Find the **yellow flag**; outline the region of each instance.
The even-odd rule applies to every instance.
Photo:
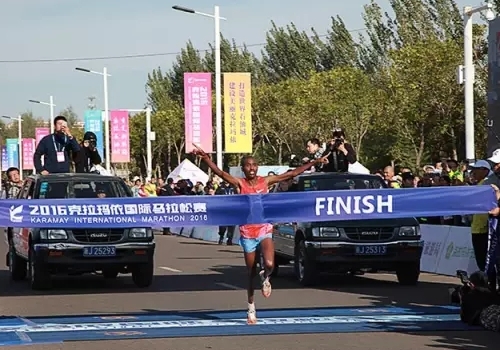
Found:
[[[223,73],[224,83],[224,118],[225,150],[226,153],[252,153],[253,146],[252,127],[251,100],[251,77],[250,73]]]

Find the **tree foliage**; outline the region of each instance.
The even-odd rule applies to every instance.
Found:
[[[362,162],[372,168],[394,163],[420,169],[423,164],[436,161],[443,157],[464,158],[463,89],[455,83],[456,69],[463,59],[463,27],[461,11],[453,0],[389,0],[393,15],[383,11],[377,1],[373,0],[365,6],[363,16],[366,30],[358,33],[350,32],[341,17],[332,17],[330,30],[326,34],[318,33],[312,27],[312,35],[300,30],[292,23],[282,28],[272,22],[259,58],[243,46],[222,37],[221,52],[223,72],[251,71],[253,80],[252,103],[253,128],[255,139],[254,152],[264,164],[286,164],[291,154],[303,155],[306,140],[311,137],[318,137],[326,142],[334,125],[346,127],[349,140],[358,152]],[[201,53],[189,41],[167,74],[159,68],[149,74],[147,82],[148,101],[156,112],[165,132],[157,148],[156,161],[164,168],[172,168],[185,156],[182,149],[184,140],[183,117],[183,72],[210,72],[214,70],[214,52]],[[476,71],[476,142],[477,156],[481,157],[485,148],[485,99],[487,67],[486,25],[474,25]],[[226,165],[235,165],[237,158],[225,156]],[[138,145],[138,155],[145,148]],[[494,3],[500,10],[500,0]]]
[[[424,164],[437,161],[443,157],[464,158],[463,90],[456,82],[456,69],[463,60],[463,25],[461,11],[453,0],[389,0],[392,12],[384,12],[376,0],[371,0],[364,8],[364,31],[349,31],[341,17],[332,17],[328,33],[318,33],[313,27],[310,33],[298,29],[293,22],[281,28],[272,22],[260,54],[254,54],[255,50],[225,37],[221,37],[221,67],[223,72],[250,72],[252,76],[252,112],[254,139],[254,152],[263,164],[286,164],[291,154],[304,155],[307,138],[317,137],[326,142],[334,125],[344,127],[363,164],[373,169],[393,163],[420,169]],[[189,41],[169,69],[157,67],[146,77],[147,104],[153,108],[152,126],[157,136],[153,144],[153,164],[158,174],[166,174],[185,158],[183,73],[188,72],[214,72],[214,48],[201,52]],[[475,123],[477,157],[482,157],[486,148],[485,133],[487,58],[486,26],[484,22],[474,25],[474,57],[476,66]],[[145,172],[146,143],[145,114],[139,114],[130,118],[132,161],[131,170],[137,174]],[[225,165],[237,165],[238,156],[225,155]],[[493,2],[500,11],[500,0]]]

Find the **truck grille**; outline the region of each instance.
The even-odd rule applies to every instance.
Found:
[[[394,236],[395,228],[354,228],[348,227],[350,228],[344,228],[345,233],[349,239],[357,241],[369,242],[384,241],[390,240]]]
[[[116,242],[121,240],[124,234],[124,229],[92,229],[80,230],[72,230],[74,238],[78,241],[81,242],[97,243]]]

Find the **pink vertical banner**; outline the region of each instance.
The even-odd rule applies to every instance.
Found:
[[[35,139],[31,138],[23,138],[22,141],[22,151],[23,169],[30,170],[34,168],[34,162],[33,162],[35,147]]]
[[[110,119],[111,143],[111,163],[126,163],[130,162],[130,145],[129,122],[129,115],[127,110],[116,110],[114,111],[110,111]]]
[[[35,128],[35,138],[36,142],[35,143],[35,147],[38,146],[39,143],[42,138],[50,134],[50,130],[49,128],[41,127],[37,127],[39,128]]]
[[[185,139],[186,153],[193,152],[193,143],[200,146],[206,153],[213,153],[212,120],[212,106],[211,73],[184,73],[184,98],[185,120]]]

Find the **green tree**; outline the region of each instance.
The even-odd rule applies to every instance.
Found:
[[[265,72],[270,82],[278,82],[290,78],[307,79],[312,73],[321,69],[319,62],[318,49],[315,43],[306,32],[300,31],[296,28],[295,24],[291,23],[284,28],[278,27],[272,21],[272,27],[266,35],[266,44],[262,52],[262,60]]]
[[[68,106],[68,107],[60,111],[58,115],[64,116],[67,119],[68,125],[74,138],[79,141],[83,139],[84,131],[84,127],[77,114],[74,110],[72,106]]]
[[[43,120],[35,118],[31,111],[27,112],[23,112],[20,116],[22,120],[21,130],[23,138],[35,138],[35,128],[43,125]],[[9,120],[7,124],[2,127],[2,129],[6,138],[18,138],[18,124],[17,120]]]
[[[332,24],[325,41],[313,28],[314,37],[314,41],[318,49],[318,57],[321,70],[330,70],[337,67],[344,66],[358,66],[358,45],[353,38],[350,31],[347,28],[343,20],[339,16],[331,18]]]

